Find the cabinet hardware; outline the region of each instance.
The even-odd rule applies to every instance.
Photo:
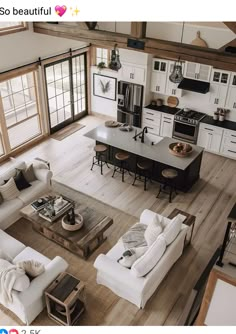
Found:
[[[213,131],[213,129],[207,128],[203,128],[210,131]]]
[[[231,134],[232,137],[236,137],[236,135]]]
[[[156,91],[159,91],[159,86],[156,86]]]
[[[154,113],[149,112],[145,112],[147,113],[145,114],[154,115]]]
[[[166,123],[171,124],[171,122],[164,121],[163,123]]]
[[[229,151],[227,152],[236,153],[236,151],[231,150],[227,150]]]
[[[236,144],[236,142],[232,141],[231,142],[231,143]]]
[[[147,120],[154,121],[154,119],[148,118],[146,118]]]
[[[164,116],[162,117],[166,119],[168,120],[171,120],[171,118]]]

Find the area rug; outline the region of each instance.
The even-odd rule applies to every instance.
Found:
[[[56,140],[61,141],[77,131],[86,126],[78,123],[73,123],[58,131],[52,135],[51,134],[51,138],[55,139]]]
[[[107,253],[117,241],[132,225],[139,220],[135,217],[125,213],[118,209],[114,208],[86,195],[57,182],[53,181],[53,190],[66,196],[78,202],[85,202],[90,207],[112,218],[114,222],[105,233],[107,239],[86,261],[36,232],[32,230],[31,224],[27,219],[22,218],[8,228],[6,232],[26,245],[33,248],[51,259],[58,255],[62,257],[69,263],[68,272],[82,280],[86,285],[86,296],[87,310],[78,321],[78,325],[94,325],[103,324],[104,319],[104,315],[108,309],[115,306],[121,299],[108,289],[96,283],[96,271],[93,264],[97,256],[102,253]],[[4,307],[0,306],[0,321],[1,325],[13,326],[22,324],[16,316]],[[47,311],[45,308],[33,322],[32,325],[37,326],[48,326],[57,324],[47,316]],[[130,307],[136,312],[139,310],[132,304]]]

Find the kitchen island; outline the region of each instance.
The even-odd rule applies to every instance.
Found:
[[[129,166],[130,172],[135,171],[137,159],[144,158],[151,160],[153,162],[152,175],[152,179],[163,183],[163,178],[161,173],[164,168],[175,168],[178,172],[178,176],[176,182],[176,188],[182,191],[188,191],[197,180],[199,179],[203,148],[192,144],[193,150],[189,156],[183,157],[178,157],[170,153],[169,146],[171,143],[176,142],[176,139],[154,136],[151,139],[149,134],[144,136],[144,144],[138,136],[136,142],[133,138],[136,130],[140,133],[140,129],[134,127],[131,132],[120,131],[119,127],[113,128],[106,127],[105,125],[101,125],[86,133],[85,136],[94,140],[95,140],[97,144],[102,143],[108,146],[108,154],[107,158],[109,163],[116,165],[115,154],[121,150],[130,153]],[[152,141],[154,137],[156,141]]]

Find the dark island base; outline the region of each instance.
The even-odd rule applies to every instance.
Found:
[[[176,185],[176,189],[181,191],[186,192],[191,189],[195,182],[199,179],[200,167],[201,167],[202,153],[184,170],[180,170],[175,168],[174,169],[178,171],[178,176],[175,183]],[[152,161],[153,166],[151,176],[153,180],[158,182],[163,183],[164,180],[161,173],[163,169],[168,168],[172,168],[172,166],[163,164],[156,161]],[[119,162],[115,158],[115,154],[121,151],[120,149],[115,147],[109,146],[107,156],[107,162],[113,165],[119,166]],[[144,159],[144,158],[134,154],[127,151],[130,155],[128,162],[130,171],[135,173],[136,165],[137,161]],[[96,141],[96,144],[103,144],[102,142]],[[167,154],[171,154],[168,151]],[[183,157],[178,159],[184,159]]]

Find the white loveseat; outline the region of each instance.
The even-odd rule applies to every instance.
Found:
[[[37,179],[31,183],[30,187],[20,191],[20,195],[16,198],[11,200],[4,201],[0,206],[0,229],[4,230],[15,222],[20,218],[20,210],[25,206],[42,195],[47,192],[50,187],[50,182],[53,174],[47,167],[46,165],[37,161],[33,160],[27,164],[33,163],[34,173]],[[5,180],[9,180],[13,175],[14,177],[16,169],[24,169],[26,166],[26,162],[13,159],[12,158],[12,162],[7,170],[0,174],[0,185],[3,185]]]
[[[29,288],[21,292],[13,290],[12,292],[13,298],[13,302],[9,304],[5,305],[0,296],[0,303],[17,315],[23,323],[29,325],[37,316],[41,312],[45,306],[44,290],[61,272],[65,271],[69,264],[62,258],[58,256],[51,260],[30,247],[27,247],[22,243],[12,237],[0,229],[0,247],[12,259],[12,263],[15,264],[19,262],[32,259],[41,262],[45,267],[45,271],[31,281]]]
[[[173,265],[181,255],[183,251],[186,234],[189,227],[183,224],[182,223],[180,232],[175,239],[166,249],[164,253],[152,270],[142,277],[136,277],[132,271],[132,267],[129,269],[124,267],[116,261],[122,256],[122,255],[125,250],[123,243],[120,239],[106,255],[100,254],[95,261],[94,265],[97,270],[97,283],[105,286],[111,289],[114,293],[136,305],[140,308],[143,308],[148,300],[155,291]],[[140,218],[140,223],[148,225],[151,220],[157,215],[158,219],[166,226],[170,223],[170,219],[162,216],[149,210],[144,210]],[[185,217],[181,215],[181,220],[184,221]]]

